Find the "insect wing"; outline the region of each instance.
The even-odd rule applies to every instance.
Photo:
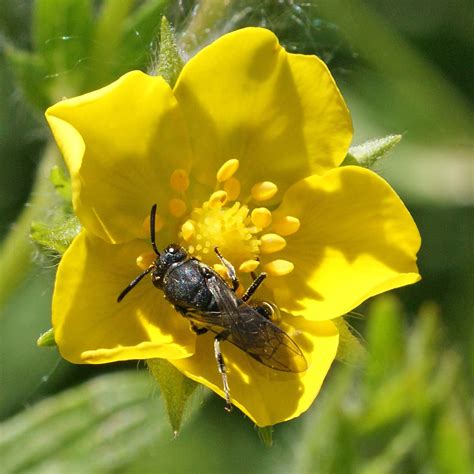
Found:
[[[307,362],[300,348],[286,333],[247,304],[238,300],[227,285],[216,276],[206,279],[208,287],[213,295],[222,314],[223,326],[230,331],[227,340],[235,345],[264,365],[273,369],[281,371],[298,373],[307,370]]]

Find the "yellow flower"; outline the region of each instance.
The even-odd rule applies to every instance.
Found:
[[[297,417],[311,405],[335,357],[339,334],[332,319],[343,315],[373,295],[418,281],[416,254],[420,244],[418,230],[402,202],[385,181],[370,171],[357,167],[338,167],[345,156],[353,134],[349,112],[326,66],[316,57],[286,53],[270,30],[249,27],[224,36],[192,58],[184,67],[173,90],[164,80],[134,70],[103,89],[56,104],[45,113],[72,177],[73,206],[84,228],[63,256],[57,274],[52,307],[56,341],[64,358],[75,363],[103,363],[129,359],[168,358],[181,372],[223,396],[222,383],[214,358],[212,333],[196,337],[185,318],[179,315],[148,280],[139,283],[119,305],[116,300],[121,291],[152,259],[148,234],[150,207],[157,202],[157,241],[160,248],[177,241],[192,255],[222,271],[213,249],[215,245],[236,268],[245,287],[251,283],[250,271],[266,271],[269,276],[255,297],[277,304],[281,313],[280,327],[289,334],[304,352],[309,368],[303,373],[284,373],[265,367],[228,342],[222,342],[233,403],[261,427]]]

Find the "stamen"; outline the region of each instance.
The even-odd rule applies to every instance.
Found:
[[[274,276],[283,276],[288,274],[292,272],[294,268],[294,264],[288,260],[277,259],[265,265],[264,269],[269,275]]]
[[[170,213],[174,216],[178,218],[181,217],[186,213],[187,209],[186,203],[182,200],[177,198],[171,198],[168,204]]]
[[[300,222],[298,218],[291,216],[284,216],[274,222],[273,227],[276,232],[281,235],[286,236],[296,233],[300,227]]]
[[[212,194],[209,199],[209,206],[213,209],[217,209],[222,207],[227,201],[227,194],[224,190],[220,190],[213,193]]]
[[[227,161],[226,161],[219,169],[216,176],[219,183],[226,181],[233,176],[238,169],[239,167],[239,160],[235,159],[231,159]]]
[[[256,260],[245,260],[239,267],[239,271],[243,273],[250,273],[256,270],[257,267],[259,266],[260,262]]]
[[[184,240],[188,242],[189,241],[191,240],[195,233],[195,226],[192,220],[189,219],[182,225],[181,230],[182,236]]]
[[[144,271],[145,270],[150,266],[157,257],[155,253],[154,253],[148,252],[150,253],[146,253],[142,254],[136,258],[136,263],[139,268]]]
[[[259,201],[263,201],[271,199],[277,193],[278,189],[277,185],[268,181],[264,181],[266,182],[261,182],[254,185],[251,190],[251,195],[254,200]]]
[[[235,201],[239,196],[241,187],[240,182],[237,178],[233,177],[232,177],[225,181],[225,182],[223,186],[224,191],[227,192],[228,196],[228,201]]]
[[[264,254],[268,254],[280,251],[286,246],[286,240],[278,234],[272,233],[261,235],[260,239],[261,243],[260,248],[260,252]]]
[[[189,177],[187,171],[183,169],[177,169],[173,171],[170,177],[170,185],[172,189],[179,192],[183,192],[187,190],[189,186],[190,182],[189,181]]]
[[[251,220],[254,225],[259,228],[262,229],[269,226],[272,220],[271,211],[264,207],[256,208],[251,212]]]

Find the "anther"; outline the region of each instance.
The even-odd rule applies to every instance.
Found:
[[[260,252],[264,254],[268,254],[280,251],[286,246],[286,240],[278,234],[272,233],[261,235],[260,240],[261,241],[260,248]]]
[[[239,271],[243,273],[250,273],[256,270],[260,263],[259,261],[251,259],[252,260],[247,260],[242,263],[239,267]]]
[[[223,206],[227,201],[227,194],[224,190],[220,190],[213,193],[212,194],[209,199],[209,205],[211,209],[217,209]]]
[[[182,236],[185,241],[190,241],[194,235],[195,233],[195,226],[193,222],[194,221],[188,220],[182,225],[181,230]]]
[[[286,260],[279,259],[272,261],[265,265],[264,269],[269,275],[274,276],[283,276],[288,274],[292,272],[294,268],[294,264]]]
[[[227,271],[225,267],[221,264],[215,264],[214,263],[213,268],[222,278],[226,279],[227,277]]]
[[[274,222],[273,227],[276,232],[281,235],[286,236],[296,233],[300,227],[300,222],[298,218],[291,216],[285,216],[278,219]]]
[[[174,216],[179,218],[180,217],[181,217],[186,213],[187,209],[186,203],[182,200],[177,198],[171,198],[168,204],[170,213]]]
[[[259,201],[265,201],[271,199],[277,193],[278,189],[277,185],[273,183],[268,181],[263,181],[265,182],[260,182],[254,185],[251,190],[251,195],[254,200]]]
[[[256,208],[252,210],[251,215],[251,221],[257,228],[262,229],[269,226],[272,220],[271,212],[265,207],[259,207],[261,208]]]
[[[235,159],[231,159],[227,161],[219,168],[219,169],[216,176],[218,182],[220,183],[225,181],[232,177],[238,169],[239,167],[239,160]]]
[[[145,270],[153,263],[156,258],[156,254],[154,253],[148,252],[150,253],[146,253],[142,254],[136,258],[136,263],[139,268],[144,271]]]
[[[183,169],[177,169],[173,171],[170,177],[170,185],[172,189],[179,192],[183,192],[187,190],[189,186],[189,177],[187,171]]]

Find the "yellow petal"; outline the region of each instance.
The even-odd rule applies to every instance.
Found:
[[[152,77],[134,70],[103,89],[60,102],[48,109],[46,116],[72,177],[73,203],[77,214],[85,228],[109,242],[124,242],[142,235],[141,223],[154,203],[158,203],[158,213],[167,207],[170,177],[175,169],[188,169],[191,162],[191,153],[182,118],[172,91],[161,77]]]
[[[344,158],[351,140],[352,128],[349,112],[325,64],[316,57],[288,53],[279,45],[274,33],[262,28],[246,28],[225,35],[201,51],[184,66],[174,90],[187,124],[193,149],[201,161],[196,172],[202,182],[213,185],[214,176],[224,161],[230,157],[241,161],[237,175],[247,195],[253,183],[265,181],[274,182],[282,190],[295,181],[314,172],[320,173],[339,165]]]
[[[286,237],[287,245],[277,256],[294,263],[294,271],[287,276],[269,279],[268,284],[274,291],[276,302],[281,308],[313,320],[322,320],[339,316],[348,312],[368,298],[388,290],[413,283],[420,279],[416,263],[416,255],[420,246],[420,236],[414,221],[398,196],[384,180],[371,171],[358,167],[345,167],[333,170],[320,177],[312,176],[297,183],[288,190],[279,209],[273,213],[276,221],[280,216],[291,215],[300,219],[301,227],[297,232]]]
[[[331,321],[313,322],[301,318],[286,316],[280,327],[288,333],[304,352],[309,368],[303,373],[291,373],[274,370],[266,367],[249,356],[240,349],[228,342],[221,342],[221,348],[228,371],[228,378],[232,402],[236,406],[252,419],[259,426],[268,426],[295,418],[308,409],[317,395],[336,354],[339,334],[335,326]],[[213,334],[207,333],[197,338],[195,354],[189,358],[171,361],[183,373],[194,380],[205,385],[222,397],[224,396],[221,377],[218,371],[214,355]]]
[[[156,357],[171,358],[187,357],[193,353],[195,336],[190,332],[188,322],[174,311],[161,292],[154,287],[148,276],[142,281],[118,304],[117,297],[120,293],[140,271],[135,262],[137,256],[149,250],[149,246],[145,243],[138,241],[117,245],[108,244],[83,230],[64,254],[58,269],[53,297],[52,314],[56,342],[63,357],[73,363],[101,363],[133,359],[143,359]]]

